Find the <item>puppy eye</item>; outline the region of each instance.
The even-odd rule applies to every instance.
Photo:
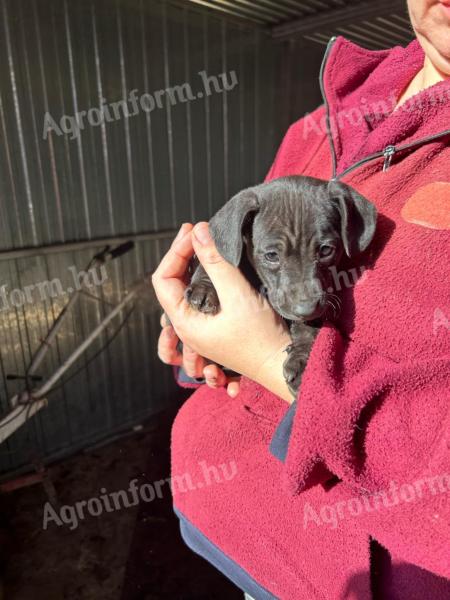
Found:
[[[277,252],[272,252],[267,252],[264,256],[267,261],[273,263],[278,263],[279,261],[279,257]]]
[[[329,258],[334,254],[335,250],[336,249],[332,246],[324,244],[320,246],[319,250],[319,254],[321,258]]]

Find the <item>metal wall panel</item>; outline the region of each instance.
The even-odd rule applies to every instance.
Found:
[[[276,0],[255,0],[251,1],[243,0],[177,0],[181,3],[186,2],[247,22],[254,23],[270,31],[275,38],[303,38],[324,45],[334,35],[342,35],[358,44],[371,49],[382,49],[398,45],[405,45],[415,37],[409,20],[406,0]]]
[[[71,2],[56,0],[1,0],[0,73],[0,126],[3,143],[0,149],[1,220],[0,249],[173,228],[183,220],[206,217],[208,208],[219,206],[239,186],[259,180],[266,170],[280,137],[267,128],[265,116],[273,110],[273,78],[275,61],[283,51],[283,45],[273,45],[264,32],[229,23],[225,20],[161,2],[96,0]],[[139,95],[187,82],[200,92],[202,83],[198,73],[205,70],[211,76],[236,71],[239,84],[227,94],[216,93],[187,102],[166,103],[165,107],[94,127],[87,126],[77,139],[53,133],[43,140],[44,116],[48,111],[58,124],[62,116],[99,106],[102,96],[109,103],[120,101],[135,89]],[[241,153],[239,174],[231,166],[237,151]],[[205,158],[212,170],[205,171]]]
[[[5,443],[0,446],[0,472],[14,469],[35,459],[50,456],[81,447],[129,426],[162,409],[177,395],[170,370],[162,367],[156,356],[156,341],[159,328],[159,311],[155,302],[150,299],[144,312],[135,310],[112,344],[75,377],[49,395],[49,405],[34,417]],[[23,383],[5,380],[6,373],[22,374],[52,322],[67,301],[67,296],[41,298],[37,291],[33,292],[35,302],[18,306],[7,296],[7,305],[2,301],[0,316],[0,363],[2,378],[0,405],[2,413],[7,409],[7,400],[22,389]],[[0,261],[0,276],[2,283],[7,282],[9,294],[13,290],[24,290],[26,286],[58,278],[64,290],[73,285],[73,276],[70,269],[74,267],[79,272],[98,248],[93,247],[81,250]],[[92,290],[109,303],[117,303],[123,296],[124,290],[144,272],[153,270],[170,242],[170,238],[162,234],[161,239],[137,242],[135,249],[119,261],[108,264],[105,277],[99,273],[99,281],[104,281],[103,285]],[[39,376],[48,377],[110,310],[109,306],[82,297],[57,336],[57,343],[39,370]],[[113,335],[126,313],[125,309],[64,378],[63,382],[87,362]]]
[[[317,94],[308,87],[308,101],[291,102],[291,93],[307,64],[316,77],[316,68],[292,42],[274,42],[267,34],[257,29],[227,21],[224,17],[152,0],[0,0],[0,251],[0,283],[12,290],[58,277],[66,281],[70,265],[82,268],[102,237],[167,232],[159,241],[139,241],[134,251],[108,269],[110,273],[104,292],[106,298],[118,300],[128,282],[157,265],[175,228],[182,222],[206,219],[235,192],[263,179],[288,124],[318,102]],[[113,344],[84,371],[55,393],[49,405],[0,448],[0,472],[12,471],[30,463],[36,457],[52,458],[90,443],[161,409],[175,393],[170,370],[161,366],[155,356],[159,311],[154,306],[150,315],[134,314]],[[87,126],[76,139],[53,132],[43,139],[44,117],[47,112],[57,121],[79,111],[122,100],[134,89],[141,95],[188,82],[197,93],[202,70],[212,76],[235,71],[239,83],[228,93],[214,93],[132,116],[96,126]],[[0,310],[0,415],[7,411],[7,399],[20,388],[18,383],[5,380],[6,373],[24,373],[25,366],[66,299],[62,297]],[[57,348],[41,371],[45,377],[99,321],[103,308],[83,300],[59,337]],[[42,255],[39,246],[91,240],[92,248]],[[32,256],[11,258],[5,251],[36,246]]]

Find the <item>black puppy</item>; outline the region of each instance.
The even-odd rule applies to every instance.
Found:
[[[333,292],[331,267],[337,267],[344,253],[350,258],[364,251],[369,245],[375,232],[377,216],[375,207],[351,187],[336,181],[328,182],[304,176],[290,176],[244,190],[234,197],[211,218],[209,225],[211,234],[221,255],[234,266],[239,266],[250,279],[256,273],[269,302],[276,312],[289,322],[292,345],[287,348],[288,356],[284,364],[284,375],[292,394],[296,396],[312,344],[317,334],[320,321],[331,307],[334,313],[339,306],[339,299]],[[199,311],[215,314],[220,308],[218,297],[211,281],[202,267],[198,266],[186,291],[186,300]],[[254,273],[249,273],[248,262]],[[247,249],[243,254],[244,243]]]

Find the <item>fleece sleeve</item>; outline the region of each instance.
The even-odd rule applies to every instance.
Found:
[[[407,478],[394,477],[388,484],[371,491],[342,484],[336,486],[335,493],[340,499],[330,506],[327,513],[321,510],[326,519],[331,515],[335,521],[344,520],[354,521],[355,525],[363,530],[388,550],[396,563],[395,570],[401,572],[411,570],[411,564],[450,581],[450,473],[447,460],[442,460],[438,451],[430,466],[421,473],[413,473]],[[431,578],[430,586],[441,583]],[[429,597],[440,597],[435,594]],[[423,598],[428,596],[415,596]]]
[[[358,497],[362,494],[389,494],[395,486],[400,499],[399,507],[365,514],[367,528],[374,537],[407,560],[443,576],[450,577],[450,366],[450,359],[446,357],[408,360],[397,362],[353,342],[344,340],[334,327],[326,326],[318,336],[304,374],[284,467],[285,484],[291,493],[298,493],[317,483],[323,483],[332,476],[336,476]]]

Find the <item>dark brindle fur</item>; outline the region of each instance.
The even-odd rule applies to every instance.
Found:
[[[338,267],[344,254],[351,258],[364,251],[370,243],[375,232],[377,215],[374,206],[349,186],[339,182],[327,182],[308,177],[292,176],[275,180],[240,192],[212,217],[209,225],[211,234],[221,255],[234,266],[240,266],[249,277],[248,262],[262,286],[269,302],[276,312],[289,322],[292,341],[284,367],[284,375],[292,393],[296,396],[312,344],[318,332],[318,322],[331,307],[335,313],[339,305],[339,299],[333,292],[333,282],[330,267]],[[193,307],[205,313],[216,313],[220,307],[216,292],[204,269],[198,265],[185,296]]]

